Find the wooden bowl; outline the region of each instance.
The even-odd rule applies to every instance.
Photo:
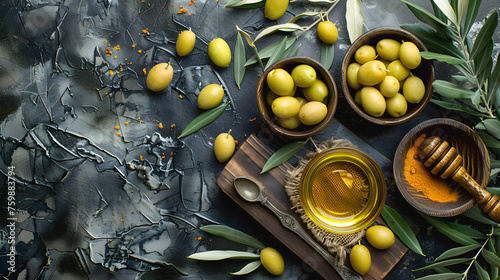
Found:
[[[474,180],[483,187],[487,186],[490,176],[490,161],[486,147],[480,137],[471,129],[463,123],[450,119],[438,118],[440,119],[432,119],[421,123],[408,132],[401,141],[396,152],[393,163],[393,170],[397,186],[399,190],[408,203],[421,212],[428,215],[438,217],[449,217],[458,215],[466,211],[472,207],[475,202],[472,196],[458,184],[449,179],[447,180],[449,189],[458,192],[459,196],[458,200],[451,202],[437,202],[430,199],[410,185],[407,181],[404,172],[406,155],[410,147],[414,145],[416,139],[424,133],[426,137],[433,136],[438,136],[443,140],[448,141],[452,146],[456,148],[458,153],[462,155],[464,167]]]
[[[336,108],[338,95],[335,83],[330,73],[318,62],[312,58],[301,56],[284,58],[277,62],[264,71],[258,82],[256,89],[256,99],[259,112],[264,121],[274,133],[290,139],[305,139],[318,133],[326,127],[333,117]],[[306,64],[311,66],[316,70],[317,78],[322,80],[328,86],[327,109],[328,111],[326,117],[319,124],[312,126],[301,125],[296,129],[292,130],[284,128],[277,123],[271,108],[266,101],[266,96],[269,91],[269,88],[267,84],[267,75],[272,69],[281,68],[290,73],[293,69],[293,68],[301,64]],[[300,89],[297,89],[297,97]]]
[[[420,51],[428,51],[423,43],[413,34],[403,29],[395,27],[381,27],[370,30],[358,38],[349,48],[344,57],[341,67],[341,89],[348,103],[355,112],[364,119],[370,122],[380,125],[395,125],[403,123],[415,117],[423,110],[430,100],[432,93],[432,84],[434,80],[434,70],[431,61],[422,58],[421,64],[415,69],[410,70],[412,74],[422,79],[425,86],[425,94],[422,100],[417,104],[408,103],[408,109],[405,115],[398,117],[392,117],[386,113],[382,116],[377,118],[370,115],[365,112],[362,107],[355,102],[354,98],[356,91],[348,86],[347,79],[347,68],[350,63],[355,62],[354,55],[357,49],[364,45],[371,45],[375,47],[378,42],[383,39],[393,39],[397,41],[410,41],[416,44]],[[403,91],[400,88],[400,93]]]

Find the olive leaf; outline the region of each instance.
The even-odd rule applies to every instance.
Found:
[[[479,10],[479,6],[480,6],[482,1],[481,0],[471,1],[469,0],[468,3],[467,11],[464,24],[462,29],[461,30],[461,34],[464,38],[466,36],[465,35],[469,33],[469,31],[473,24],[477,16]]]
[[[486,119],[481,122],[481,123],[491,135],[500,140],[500,121],[495,119]]]
[[[298,52],[301,46],[301,44],[299,44],[299,45],[291,56],[293,56],[293,57],[298,55]]]
[[[236,25],[236,28],[238,32],[244,35],[245,39],[246,39],[248,44],[253,47],[254,45],[253,46],[253,41],[250,35],[246,32],[240,28]]]
[[[453,248],[446,251],[436,258],[434,261],[437,262],[447,259],[462,255],[476,249],[480,248],[482,246],[479,244],[473,244],[475,245],[470,245],[459,247]]]
[[[490,95],[489,97],[488,95],[488,98],[492,98],[490,96],[496,94],[498,87],[499,89],[500,83],[500,61],[498,58],[495,65],[495,66],[493,70],[490,75],[488,82],[488,91]]]
[[[446,54],[460,58],[465,59],[465,55],[451,42],[447,39],[442,36],[431,29],[417,24],[402,24],[401,27],[413,33],[422,41],[429,51],[439,53]]]
[[[461,273],[441,273],[443,274],[438,274],[430,275],[423,277],[415,279],[416,280],[451,280],[462,279],[463,274]]]
[[[287,161],[291,157],[295,154],[306,144],[309,139],[309,137],[306,141],[302,141],[292,142],[284,146],[275,152],[266,162],[262,169],[261,174],[266,172],[271,169]]]
[[[456,64],[461,64],[466,63],[465,60],[448,55],[431,52],[423,51],[421,53],[420,51],[421,58],[422,57],[429,60],[434,59],[439,60],[437,61],[445,62],[449,64],[455,65]]]
[[[299,19],[303,17],[309,17],[319,15],[322,13],[320,12],[304,12],[306,13],[302,13],[292,18],[289,22],[289,23],[293,23],[297,21]]]
[[[286,42],[287,38],[285,35],[285,38],[283,38],[278,48],[276,48],[274,52],[272,54],[267,62],[264,70],[266,69],[273,64],[284,57],[286,49]]]
[[[479,280],[490,280],[490,278],[488,272],[484,269],[476,262],[474,262],[474,264],[478,277]]]
[[[449,227],[443,220],[437,219],[421,213],[418,213],[437,230],[441,233],[445,235],[452,240],[459,244],[464,245],[469,245],[478,244],[477,242],[470,237]]]
[[[496,267],[500,267],[500,257],[499,257],[494,253],[490,251],[486,250],[482,250],[481,253],[481,254],[486,261],[491,265]]]
[[[433,84],[433,88],[435,92],[443,96],[451,98],[471,98],[474,96],[474,92],[452,83],[447,81],[440,80],[436,80]]]
[[[459,26],[465,14],[467,8],[468,0],[458,0],[457,7],[457,16],[458,24]]]
[[[237,35],[234,53],[234,69],[235,81],[239,89],[245,74],[245,67],[244,65],[246,60],[246,56],[245,47],[239,31]]]
[[[292,32],[298,30],[304,30],[304,28],[294,23],[283,23],[285,24],[280,24],[272,26],[266,28],[257,35],[253,42],[254,43],[259,39],[265,36],[277,31]]]
[[[495,168],[500,168],[500,160],[490,159],[490,165],[492,169]],[[500,193],[500,188],[490,188],[493,189],[497,189],[499,192],[497,195],[500,195]]]
[[[500,148],[500,143],[497,139],[490,135],[482,132],[477,132],[477,133],[481,138],[485,145],[489,148]]]
[[[457,16],[456,16],[455,12],[452,7],[449,1],[447,0],[434,0],[434,2],[439,8],[446,16],[455,26],[458,26]]]
[[[449,222],[445,220],[444,222],[451,228],[455,230],[465,234],[474,239],[485,239],[487,236],[481,232],[471,227],[457,223]]]
[[[475,205],[474,206],[462,214],[462,215],[480,223],[490,225],[498,225],[498,223],[489,218],[486,214],[483,213],[479,207],[480,206]]]
[[[498,15],[497,11],[494,11],[486,20],[483,26],[476,37],[472,50],[470,54],[470,58],[473,59],[482,52],[482,51],[486,46],[486,45],[492,37],[496,28],[498,21]]]
[[[458,264],[467,262],[472,260],[472,258],[459,258],[455,259],[452,259],[434,263],[417,269],[411,271],[419,271],[424,270],[433,269],[437,267],[450,266]]]
[[[452,36],[453,35],[449,35],[450,31],[449,26],[448,28],[447,24],[437,17],[421,7],[405,0],[402,0],[407,6],[410,10],[415,16],[418,19],[424,23],[425,23],[433,28],[441,34],[444,35]]]
[[[408,224],[404,219],[397,211],[390,207],[384,204],[381,214],[383,218],[389,227],[407,247],[416,253],[425,256],[422,251],[421,247],[415,235]]]
[[[474,60],[475,72],[476,76],[480,75],[485,68],[487,68],[487,64],[492,63],[492,59],[491,56],[487,55],[483,55],[481,56],[477,56]],[[487,42],[482,52],[491,54],[493,50],[493,47],[494,43],[492,38],[490,38]],[[485,76],[485,77],[489,77],[490,73],[489,70]]]
[[[265,5],[265,0],[231,0],[223,7],[226,8],[246,8],[251,9],[261,7]]]
[[[208,251],[196,253],[189,255],[187,258],[199,260],[210,261],[222,260],[227,259],[257,259],[261,257],[259,256],[261,255],[248,252],[237,251],[229,250],[211,250],[213,251]]]
[[[242,232],[227,226],[223,225],[208,225],[200,228],[202,230],[212,234],[218,236],[222,237],[231,241],[245,245],[259,249],[263,249],[266,247],[262,243],[255,238]]]
[[[335,49],[335,45],[331,44],[322,43],[321,51],[320,56],[320,62],[326,69],[330,69],[331,65],[333,64]]]
[[[361,5],[362,5],[361,0],[347,0],[346,5],[346,21],[347,29],[350,41],[352,44],[363,32],[363,28],[364,16],[362,12]]]
[[[280,43],[282,42],[278,41],[267,46],[260,51],[258,53],[260,58],[262,59],[266,59],[270,57],[277,47],[279,49]],[[248,66],[257,63],[258,61],[257,55],[253,55],[245,64],[245,66]],[[295,37],[291,38],[288,38],[287,41],[286,48],[287,50],[292,46],[296,39]]]
[[[452,270],[449,269],[445,267],[436,267],[432,269],[437,273],[453,273]]]
[[[453,78],[458,82],[467,82],[469,81],[469,77],[467,77],[460,75],[454,75],[450,76]]]
[[[236,272],[232,272],[229,274],[236,275],[244,275],[252,272],[262,265],[260,260],[256,260],[256,261],[251,262],[244,266],[243,268]]]
[[[452,110],[459,111],[470,114],[470,115],[479,116],[483,116],[485,115],[481,113],[468,108],[457,104],[439,100],[435,99],[431,99],[430,102],[435,104],[446,109]]]
[[[201,114],[188,124],[181,134],[178,138],[181,138],[191,134],[197,131],[207,125],[211,123],[216,119],[222,114],[229,103],[230,102],[223,104],[222,104],[206,111]]]

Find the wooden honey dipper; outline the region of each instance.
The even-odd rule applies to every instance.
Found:
[[[432,136],[425,139],[418,147],[418,157],[423,160],[425,166],[431,169],[431,174],[438,175],[443,179],[450,178],[466,189],[474,198],[481,207],[483,212],[489,215],[494,220],[500,223],[500,208],[499,197],[496,195],[492,195],[476,182],[467,172],[462,163],[462,156],[458,154],[455,148],[450,145],[447,141],[442,141],[438,136]]]

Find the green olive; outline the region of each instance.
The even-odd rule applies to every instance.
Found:
[[[198,96],[197,103],[199,108],[202,109],[210,109],[219,105],[222,100],[224,95],[224,91],[222,87],[220,85],[216,84],[211,84],[206,86],[200,91],[200,92]]]
[[[167,87],[170,83],[172,79],[173,75],[173,69],[170,63],[160,63],[152,67],[147,76],[146,80],[146,84],[149,89],[155,92],[161,91]]]
[[[326,84],[321,80],[320,79],[316,79],[313,84],[309,87],[303,89],[303,93],[305,98],[309,101],[316,101],[323,102],[323,101],[328,95],[328,88]]]
[[[274,93],[275,92],[269,91],[267,95],[266,96],[266,103],[270,106],[272,106],[272,103],[275,99],[279,97],[279,96]]]
[[[360,88],[363,86],[358,82],[357,73],[358,75],[358,71],[361,66],[359,63],[354,62],[350,64],[349,64],[347,68],[346,78],[347,80],[348,85],[355,90]]]
[[[335,25],[330,21],[323,21],[317,24],[317,33],[321,41],[327,44],[333,44],[337,41],[338,37],[338,31]]]
[[[214,143],[214,152],[217,159],[221,163],[226,161],[230,159],[234,152],[235,148],[235,143],[234,138],[230,135],[230,131],[227,133],[222,133],[218,135]]]
[[[386,102],[384,96],[380,92],[380,91],[373,87],[363,87],[361,90],[361,103],[363,108],[366,113],[374,117],[380,117],[384,114],[386,107]]]
[[[278,117],[283,118],[289,118],[299,113],[300,108],[300,104],[298,100],[293,97],[287,96],[283,96],[275,99],[272,104],[272,110],[274,114]]]
[[[315,125],[321,122],[326,117],[328,110],[326,105],[325,104],[318,101],[310,101],[300,108],[299,114],[299,118],[302,123],[306,125]]]
[[[284,260],[281,254],[275,249],[270,247],[267,247],[261,250],[260,257],[261,263],[268,272],[274,275],[279,275],[283,274],[285,265]]]
[[[374,47],[370,45],[364,45],[359,48],[356,51],[354,55],[355,61],[359,63],[359,64],[363,64],[369,61],[375,60],[377,55]]]
[[[388,71],[387,74],[388,75],[396,77],[398,81],[402,81],[407,78],[410,72],[410,69],[409,69],[405,66],[403,64],[400,60],[395,60],[390,63],[387,68]]]
[[[290,94],[293,90],[295,86],[292,76],[288,72],[281,68],[277,68],[270,71],[267,76],[267,83],[270,89],[276,94],[282,96],[286,96]]]
[[[283,16],[285,13],[287,9],[289,4],[289,0],[266,0],[265,4],[265,8],[264,13],[265,11],[265,17],[271,20],[276,20]]]
[[[405,98],[402,94],[398,93],[396,95],[386,100],[386,110],[389,115],[393,117],[400,117],[404,115],[407,111],[407,102]]]
[[[296,86],[305,88],[306,87],[310,87],[316,80],[316,73],[315,69],[311,66],[306,64],[302,64],[297,66],[292,70],[291,75]]]
[[[357,74],[358,82],[363,85],[370,86],[376,85],[381,82],[382,82],[385,77],[387,73],[385,66],[381,61],[377,60],[373,60],[367,62],[360,67]]]
[[[214,64],[218,66],[223,68],[228,67],[231,61],[231,51],[228,45],[224,40],[220,38],[216,38],[211,41],[208,46],[208,53],[209,57]]]
[[[287,118],[282,118],[276,117],[276,122],[281,126],[287,129],[295,129],[299,127],[301,123],[299,118],[298,115],[294,115],[294,116]]]
[[[371,265],[371,256],[369,250],[363,245],[355,245],[351,250],[349,258],[350,258],[351,265],[353,269],[361,275],[362,275],[366,274],[369,270]]]
[[[376,226],[371,226],[366,232],[366,238],[371,245],[376,248],[381,250],[390,248],[395,242],[395,237],[392,231],[388,228],[384,226],[380,225],[374,225]]]
[[[399,52],[399,56],[401,61],[406,67],[410,69],[414,69],[418,67],[419,66],[421,62],[421,58],[418,47],[412,42],[404,42],[403,44],[402,42]]]
[[[179,56],[185,56],[189,54],[193,49],[195,44],[196,38],[195,34],[190,29],[184,31],[180,33],[176,42],[176,51]]]
[[[382,82],[380,83],[379,88],[380,92],[385,96],[383,97],[389,98],[394,96],[398,93],[400,88],[400,84],[396,77],[390,76],[386,76]]]
[[[355,98],[354,96],[355,103],[359,105],[360,106],[362,106],[361,99],[361,90],[357,90],[355,93]]]
[[[425,94],[425,86],[422,80],[415,76],[413,76],[406,79],[403,85],[403,94],[406,99],[409,103],[418,103],[421,101]]]
[[[393,39],[383,39],[378,42],[376,46],[376,50],[379,56],[386,60],[391,61],[399,59],[399,54],[401,43]]]

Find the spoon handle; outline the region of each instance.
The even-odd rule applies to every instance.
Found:
[[[284,227],[292,231],[298,235],[319,253],[339,274],[344,280],[362,280],[361,276],[349,268],[345,266],[339,266],[333,256],[314,240],[300,225],[296,218],[276,208],[273,204],[268,201],[267,197],[264,197],[261,203],[270,209],[279,219]]]

